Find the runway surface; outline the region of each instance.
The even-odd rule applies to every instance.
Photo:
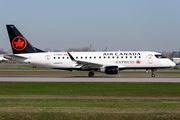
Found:
[[[31,76],[27,77],[17,77],[13,76],[15,77],[0,77],[0,82],[141,82],[164,83],[180,83],[180,78],[178,77],[172,77],[168,78],[158,77],[154,78],[148,77],[143,77],[145,78],[141,77],[132,78],[124,77],[95,77],[91,78],[87,77],[29,77]]]

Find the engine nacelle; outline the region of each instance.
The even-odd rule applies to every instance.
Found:
[[[109,66],[107,67],[103,68],[105,69],[101,69],[101,72],[105,72],[107,74],[118,74],[119,71],[118,66]]]

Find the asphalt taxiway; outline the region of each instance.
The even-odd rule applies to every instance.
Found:
[[[133,77],[135,78],[129,77],[92,77],[94,78],[86,77],[29,77],[21,77],[13,76],[11,77],[0,77],[0,82],[141,82],[164,83],[180,83],[180,77],[171,77],[167,78],[163,77],[154,77],[156,78],[148,77]]]

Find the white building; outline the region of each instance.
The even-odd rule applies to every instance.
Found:
[[[172,58],[174,62],[175,63],[177,64],[175,65],[180,65],[180,58]]]
[[[4,55],[5,54],[0,54],[0,61],[5,60],[9,60],[3,57]]]

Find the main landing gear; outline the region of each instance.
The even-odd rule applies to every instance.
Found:
[[[154,70],[155,69],[151,69],[151,77],[155,77]]]
[[[88,75],[90,77],[94,77],[94,72],[92,71],[90,71]]]

